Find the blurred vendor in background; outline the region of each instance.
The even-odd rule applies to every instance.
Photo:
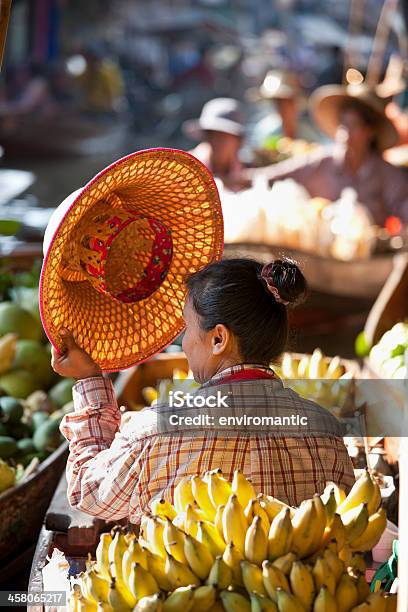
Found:
[[[287,72],[269,71],[266,76],[261,86],[257,92],[249,92],[250,97],[257,95],[257,99],[267,101],[268,107],[268,112],[255,126],[251,140],[255,146],[268,146],[269,142],[284,137],[292,139],[301,139],[310,142],[321,140],[321,136],[301,112],[301,93],[296,75]]]
[[[323,197],[333,201],[338,200],[344,188],[351,187],[357,192],[358,201],[369,209],[376,224],[383,226],[388,216],[398,216],[404,223],[408,222],[408,174],[406,169],[393,166],[383,159],[383,152],[398,143],[398,135],[396,129],[385,113],[386,100],[381,98],[372,90],[363,84],[345,87],[339,86],[327,86],[317,89],[311,99],[311,112],[318,126],[335,141],[334,146],[288,160],[256,171],[263,174],[270,183],[288,178],[292,178],[307,189],[311,197]]]
[[[199,119],[186,121],[183,125],[183,130],[190,139],[200,141],[199,144],[189,152],[204,163],[214,176],[222,181],[225,187],[233,191],[241,190],[243,181],[243,165],[239,157],[239,153],[242,143],[244,132],[244,121],[241,106],[237,100],[230,98],[216,98],[206,103],[203,107]]]

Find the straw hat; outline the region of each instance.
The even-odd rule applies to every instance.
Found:
[[[203,164],[187,153],[171,149],[153,149],[136,152],[119,160],[102,171],[84,187],[71,194],[53,213],[44,236],[44,259],[40,282],[40,307],[43,326],[53,346],[61,348],[60,327],[66,327],[72,331],[77,342],[105,371],[124,369],[159,352],[181,332],[184,326],[182,314],[185,296],[184,280],[186,275],[221,257],[223,245],[223,224],[220,200],[213,178]]]
[[[364,84],[346,86],[336,85],[329,85],[318,88],[312,95],[310,99],[310,106],[311,112],[318,126],[327,134],[331,137],[334,137],[339,123],[339,113],[344,102],[348,100],[356,100],[360,103],[368,107],[377,116],[376,127],[377,146],[381,151],[396,145],[399,140],[397,132],[391,121],[385,115],[386,100],[378,96],[375,90]]]
[[[243,114],[240,102],[231,98],[215,98],[204,104],[199,119],[188,120],[183,123],[183,131],[189,137],[195,140],[201,140],[203,136],[203,131],[216,131],[237,136],[243,135],[244,131],[244,123]]]

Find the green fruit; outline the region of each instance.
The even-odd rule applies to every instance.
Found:
[[[31,373],[24,370],[15,370],[5,374],[0,377],[0,387],[10,396],[23,399],[39,388],[39,385]]]
[[[27,339],[40,340],[42,337],[42,327],[38,320],[20,306],[12,302],[2,302],[0,305],[0,337],[8,333],[16,333],[20,339]]]
[[[39,341],[25,339],[27,340],[20,340],[17,342],[16,351],[12,367],[15,369],[21,369],[29,371],[39,383],[39,387],[47,388],[52,384],[54,373],[51,366],[49,354],[47,352],[44,346]]]
[[[35,447],[31,438],[23,438],[17,441],[17,446],[19,453],[20,453],[24,455],[29,454],[37,452],[36,451]]]
[[[7,459],[13,456],[17,451],[17,446],[16,442],[12,437],[6,436],[0,436],[0,459]]]
[[[31,418],[33,429],[36,430],[45,422],[48,420],[50,415],[48,413],[41,411],[39,411],[32,414]]]
[[[73,379],[68,378],[62,380],[52,387],[49,392],[49,396],[58,408],[62,408],[66,404],[72,401],[72,388],[76,381]],[[0,384],[1,387],[1,381]]]
[[[17,440],[30,437],[32,433],[32,429],[25,423],[19,423],[13,424],[7,424],[7,434]]]
[[[15,485],[16,479],[16,470],[8,465],[5,461],[0,460],[0,493],[10,488]]]
[[[47,420],[36,429],[33,436],[33,441],[35,448],[39,451],[44,451],[46,450],[51,451],[57,449],[61,442],[61,435],[59,429],[59,422],[56,420]]]
[[[13,397],[9,397],[5,396],[0,398],[0,417],[3,422],[12,424],[18,423],[22,417],[24,412],[24,408],[22,404],[18,400]]]

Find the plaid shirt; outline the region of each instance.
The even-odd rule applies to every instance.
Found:
[[[101,376],[80,381],[73,388],[75,412],[65,416],[61,424],[61,431],[69,442],[70,453],[67,465],[68,497],[71,505],[106,520],[127,518],[137,524],[152,498],[163,497],[172,502],[174,487],[182,477],[221,467],[225,477],[231,480],[235,469],[240,469],[251,479],[256,491],[272,495],[291,505],[298,505],[303,500],[324,489],[327,479],[336,482],[348,491],[354,482],[354,474],[352,464],[340,435],[311,434],[286,437],[272,433],[237,429],[232,436],[205,427],[193,433],[184,426],[170,434],[159,431],[156,411],[147,408],[139,412],[120,413],[111,382]],[[255,404],[259,393],[273,410],[278,405],[289,411],[321,411],[320,419],[329,418],[327,411],[301,398],[289,389],[285,389],[278,377],[254,381],[248,380],[222,383],[222,379],[235,373],[254,368],[273,374],[267,367],[239,364],[216,375],[200,389],[209,392],[221,388],[232,396],[236,404],[247,407]]]

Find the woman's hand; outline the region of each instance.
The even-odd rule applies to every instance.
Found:
[[[72,334],[69,330],[63,329],[59,331],[64,343],[64,350],[61,354],[52,346],[52,358],[51,363],[52,367],[56,373],[64,377],[70,377],[78,379],[83,379],[96,376],[101,376],[102,372],[100,368],[84,350],[77,345]]]

